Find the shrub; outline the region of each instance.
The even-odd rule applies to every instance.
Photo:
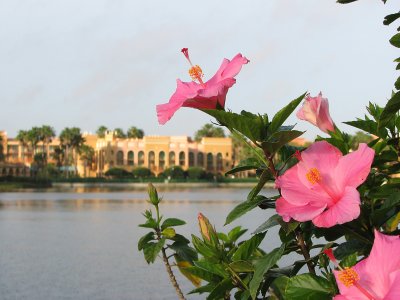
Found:
[[[133,168],[132,174],[134,178],[146,178],[153,177],[154,175],[151,171],[151,170],[145,167],[138,167],[134,169]]]
[[[105,172],[105,175],[108,176],[118,178],[120,178],[132,176],[132,174],[124,169],[122,168],[111,168]]]

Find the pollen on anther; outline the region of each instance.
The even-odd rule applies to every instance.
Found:
[[[347,287],[353,286],[356,282],[360,280],[360,278],[357,272],[352,268],[345,268],[345,269],[339,272],[338,277],[341,282]]]
[[[321,181],[322,178],[317,168],[311,168],[306,175],[307,180],[312,184],[315,184]]]
[[[197,64],[189,69],[189,74],[192,79],[192,80],[196,80],[200,81],[203,76],[203,73],[201,68]]]

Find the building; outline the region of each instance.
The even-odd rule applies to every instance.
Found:
[[[113,131],[107,131],[103,139],[93,135],[84,133],[85,143],[95,149],[95,156],[93,162],[89,163],[77,158],[77,171],[80,176],[95,177],[104,176],[105,172],[113,167],[120,168],[130,171],[137,167],[145,167],[150,169],[156,176],[169,167],[179,166],[185,169],[192,167],[202,167],[207,171],[216,174],[223,174],[232,167],[232,138],[217,138],[205,137],[199,142],[195,142],[186,136],[146,136],[142,139],[117,138]],[[24,172],[18,171],[18,176],[26,176],[29,169],[33,164],[33,154],[32,147],[22,144],[16,139],[8,138],[6,132],[0,132],[3,138],[3,147],[5,155],[5,163],[0,164],[0,175],[17,175],[15,168],[24,168]],[[36,153],[46,153],[50,163],[56,163],[53,157],[55,149],[60,146],[60,141],[57,137],[48,144],[38,143]],[[76,169],[71,165],[69,168]]]

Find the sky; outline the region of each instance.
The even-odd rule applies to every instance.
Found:
[[[384,105],[390,95],[396,76],[395,66],[396,50],[388,42],[399,24],[385,26],[381,23],[385,15],[399,11],[392,0],[384,6],[380,0],[365,0],[346,5],[337,4],[334,0],[261,0],[243,1],[233,0],[177,1],[152,0],[148,1],[126,0],[8,0],[0,0],[0,130],[6,130],[11,138],[20,130],[49,123],[59,133],[65,127],[77,126],[86,132],[94,132],[101,124],[110,128],[135,126],[143,129],[147,135],[193,135],[201,126],[212,121],[211,117],[195,109],[181,108],[168,123],[162,126],[158,124],[155,106],[168,101],[176,87],[176,78],[189,82],[187,62],[179,49],[188,47],[192,61],[202,67],[206,81],[218,68],[223,58],[230,59],[240,52],[250,60],[237,77],[237,83],[228,91],[226,107],[237,113],[243,110],[272,115],[289,102],[307,91],[313,96],[321,92],[329,99],[331,115],[335,123],[343,130],[351,133],[356,130],[342,123],[364,115],[369,101]],[[298,120],[292,115],[286,125],[295,124],[297,129],[306,131],[305,137],[311,139],[321,132],[308,123]]]

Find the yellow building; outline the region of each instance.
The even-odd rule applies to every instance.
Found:
[[[200,167],[215,174],[224,173],[232,167],[232,140],[228,138],[213,138],[205,137],[199,142],[195,142],[186,136],[146,136],[142,139],[117,138],[113,131],[107,131],[104,138],[99,138],[95,135],[83,134],[86,144],[92,147],[95,151],[94,161],[89,165],[77,157],[77,171],[80,176],[103,176],[107,170],[113,167],[122,168],[130,172],[136,167],[148,167],[156,176],[168,167],[180,166],[185,170],[190,167]],[[0,132],[3,140],[3,146],[5,157],[5,162],[0,164],[0,175],[27,176],[33,161],[33,152],[31,146],[23,145],[17,140],[8,137],[6,132]],[[54,138],[51,143],[44,145],[40,142],[37,146],[37,153],[46,152],[49,163],[55,163],[53,157],[54,149],[60,145],[60,139]],[[13,169],[19,169],[18,173]]]

